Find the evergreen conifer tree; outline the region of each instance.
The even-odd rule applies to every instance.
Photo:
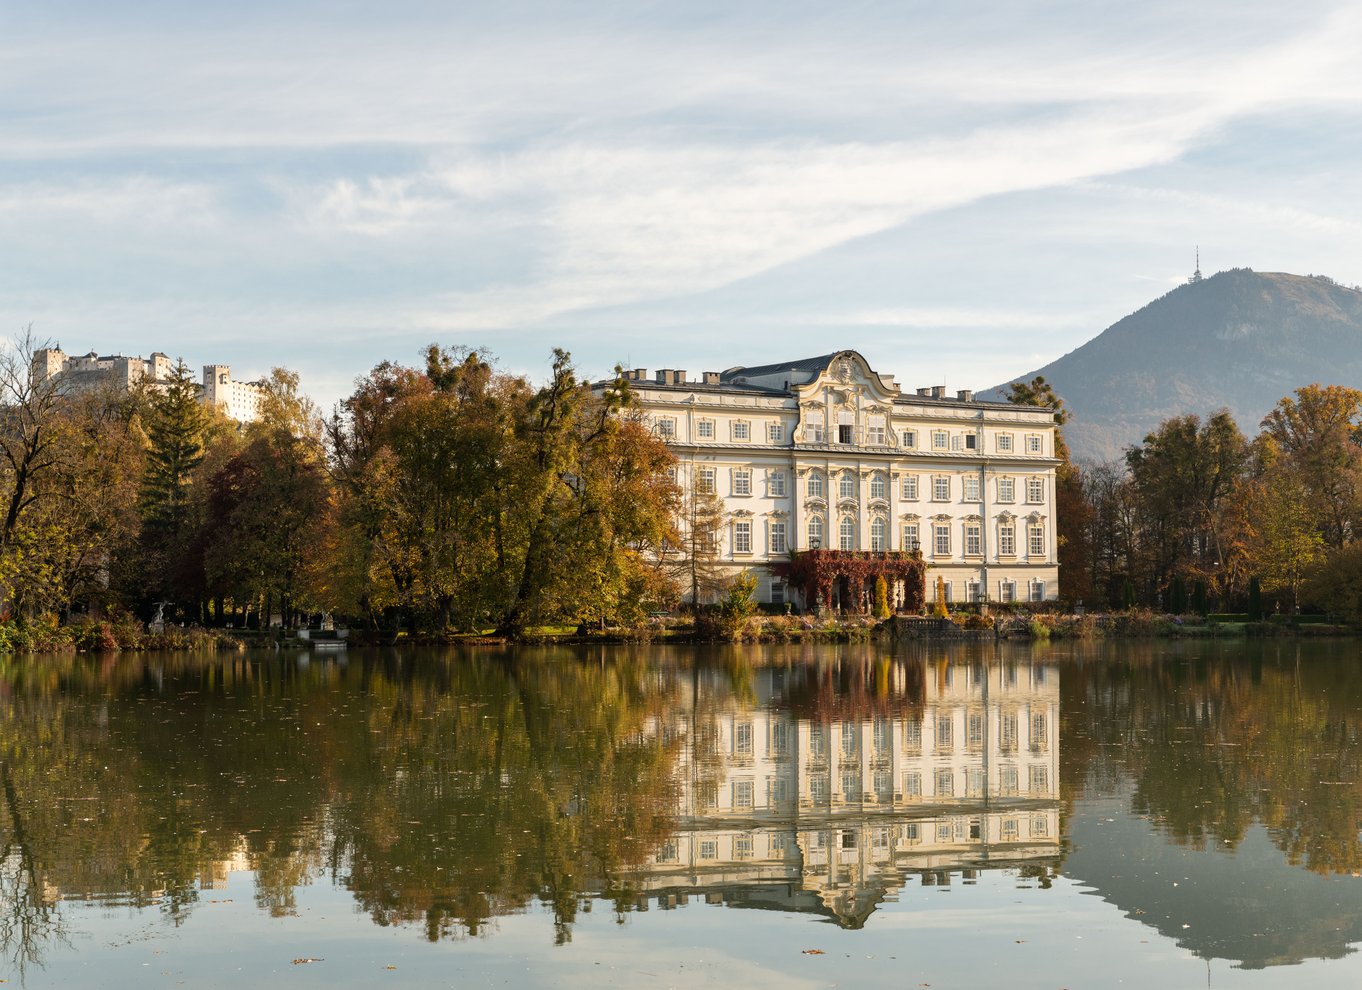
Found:
[[[165,387],[153,393],[147,427],[149,447],[140,493],[140,509],[146,530],[153,533],[172,534],[178,532],[184,521],[191,474],[203,459],[206,416],[199,399],[200,388],[181,359],[176,365]]]

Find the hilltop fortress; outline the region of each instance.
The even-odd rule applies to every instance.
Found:
[[[83,355],[69,356],[59,346],[35,350],[30,373],[34,384],[59,376],[75,390],[112,386],[129,388],[140,381],[154,387],[169,380],[175,363],[163,352],[155,352],[148,358],[113,355],[101,356],[95,350]],[[240,423],[252,422],[257,418],[264,387],[263,381],[237,381],[232,379],[230,367],[223,363],[202,366],[201,399],[206,406],[220,410],[230,418]]]

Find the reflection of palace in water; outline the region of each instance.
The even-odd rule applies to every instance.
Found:
[[[819,677],[818,668],[763,668],[754,672],[753,703],[729,700],[707,705],[703,686],[693,686],[693,697],[654,727],[663,734],[684,734],[678,831],[643,871],[638,883],[665,907],[696,894],[742,906],[808,910],[833,916],[839,924],[858,928],[880,900],[915,874],[923,885],[950,883],[954,874],[969,882],[981,867],[1054,867],[1059,855],[1058,772],[1058,669],[1044,665],[945,664],[893,666],[881,673],[880,697],[861,706],[869,711],[837,710],[807,718],[787,707],[793,680]]]

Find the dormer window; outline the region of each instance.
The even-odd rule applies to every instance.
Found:
[[[886,432],[885,415],[875,414],[868,417],[867,426],[867,445],[885,446],[886,438]]]
[[[855,444],[854,438],[855,416],[854,412],[845,411],[838,414],[838,443],[845,445]]]

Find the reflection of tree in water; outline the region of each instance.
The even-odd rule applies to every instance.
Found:
[[[1225,649],[1206,643],[1191,656],[1170,656],[1124,649],[1125,661],[1077,667],[1065,677],[1066,763],[1095,783],[1129,773],[1134,780],[1133,811],[1151,816],[1167,834],[1183,844],[1200,845],[1210,840],[1234,849],[1252,823],[1261,821],[1290,862],[1320,873],[1345,873],[1362,871],[1362,845],[1357,827],[1362,815],[1362,674],[1346,646],[1311,646],[1314,662],[1299,662],[1300,643],[1239,645]]]
[[[293,913],[296,888],[327,872],[345,883],[375,920],[383,924],[421,922],[430,936],[480,932],[488,919],[540,899],[552,906],[565,941],[583,889],[607,887],[623,867],[645,858],[669,831],[676,792],[672,774],[675,746],[644,734],[645,720],[656,711],[661,690],[639,664],[589,665],[574,656],[541,652],[510,663],[506,658],[391,654],[343,666],[284,661],[127,659],[112,663],[73,658],[0,668],[0,759],[6,790],[3,878],[6,947],[31,962],[61,929],[59,897],[159,907],[178,923],[195,907],[202,888],[224,883],[230,870],[254,870],[257,904],[274,914]]]

